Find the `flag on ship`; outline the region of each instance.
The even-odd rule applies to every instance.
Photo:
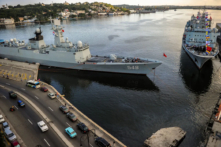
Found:
[[[164,57],[168,57],[167,56],[164,52],[163,55]]]
[[[55,32],[53,32],[53,35],[55,35]]]
[[[212,49],[213,48],[208,46],[207,49],[207,51],[211,51]]]
[[[206,44],[210,44],[210,41],[206,41]]]

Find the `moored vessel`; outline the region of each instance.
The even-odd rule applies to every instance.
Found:
[[[153,70],[162,63],[159,61],[150,59],[133,57],[115,56],[117,55],[112,54],[108,56],[100,56],[96,55],[96,56],[91,55],[88,44],[84,44],[80,41],[77,42],[77,44],[74,44],[67,39],[69,38],[64,38],[63,35],[64,31],[61,25],[59,20],[54,20],[54,25],[52,25],[52,28],[54,36],[54,44],[50,46],[45,44],[42,34],[41,28],[37,28],[35,32],[35,37],[28,40],[30,42],[26,44],[24,41],[20,41],[14,38],[0,43],[0,58],[7,58],[11,60],[26,62],[35,63],[39,63],[44,66],[60,68],[62,72],[62,70],[67,70],[72,69],[79,70],[105,72],[117,73],[130,74],[137,74],[146,75]]]
[[[199,11],[197,15],[198,16],[192,16],[190,21],[188,21],[185,27],[184,33],[183,35],[182,44],[183,48],[189,56],[199,69],[201,69],[206,62],[211,59],[215,57],[219,52],[219,46],[217,42],[216,42],[218,34],[219,36],[220,34],[216,28],[211,28],[212,17],[208,18],[208,12],[203,12],[202,15]]]

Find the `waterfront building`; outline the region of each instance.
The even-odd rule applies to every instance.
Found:
[[[81,13],[85,14],[85,10],[76,10],[75,13],[80,14]]]
[[[131,14],[133,13],[137,13],[136,12],[135,10],[129,10]]]
[[[81,3],[79,2],[77,3],[74,4],[76,5],[81,5]]]
[[[70,4],[66,1],[65,0],[64,5],[68,5]]]
[[[6,19],[4,20],[4,24],[14,24],[14,19],[12,18],[8,19]]]
[[[24,17],[18,17],[18,18],[21,23],[24,19]]]

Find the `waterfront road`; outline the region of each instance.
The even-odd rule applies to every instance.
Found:
[[[78,130],[76,126],[78,122],[73,122],[68,119],[65,114],[64,114],[59,110],[59,106],[62,104],[56,99],[52,100],[47,96],[47,92],[43,92],[38,89],[31,88],[26,86],[24,82],[20,82],[3,78],[0,78],[0,85],[2,85],[11,89],[12,90],[17,91],[31,100],[37,107],[41,109],[45,114],[63,134],[75,147],[79,147],[80,146],[80,142],[82,143],[83,147],[88,147],[88,142],[87,135],[83,134],[82,134],[80,130]],[[69,137],[65,132],[65,128],[69,127],[70,126],[76,131],[77,135],[77,137],[73,139],[69,138]],[[92,147],[96,147],[94,140],[94,136],[90,132],[89,139],[89,146]],[[54,145],[50,145],[53,146],[63,147],[63,145],[61,144],[57,144],[56,140],[60,141],[59,140],[54,138]],[[4,104],[7,100],[8,99],[0,98],[1,99],[1,103],[2,105],[5,100]],[[33,121],[37,122],[38,121],[37,117],[33,117]],[[11,104],[8,104],[9,106],[4,105],[5,108],[6,106],[8,110]],[[41,135],[47,135],[46,133],[51,132],[53,131],[51,130],[50,130],[44,134]],[[42,134],[39,134],[34,137],[40,138],[39,136]],[[26,133],[27,128],[22,131]],[[21,111],[25,111],[26,108],[25,108]],[[28,117],[32,114],[30,114],[25,117]],[[21,120],[17,118],[19,122]],[[20,138],[23,138],[22,134]],[[6,96],[5,94],[7,93],[4,93],[5,97]],[[1,108],[3,106],[1,105],[0,105]],[[10,101],[11,103],[14,101]],[[94,128],[90,128],[88,129],[92,129]],[[24,142],[26,143],[25,139]],[[2,89],[1,86],[0,89]],[[20,132],[17,133],[20,134]]]
[[[65,146],[64,142],[60,139],[56,133],[50,128],[49,127],[49,131],[42,133],[38,126],[37,127],[37,122],[44,120],[38,114],[37,112],[31,108],[26,101],[24,101],[27,107],[23,108],[18,107],[17,103],[17,99],[19,99],[19,97],[16,99],[11,99],[9,96],[8,91],[1,88],[0,89],[0,107],[2,111],[16,131],[28,147],[34,147],[38,145],[45,146],[56,146],[57,144],[61,144],[61,146]],[[16,110],[15,112],[10,112],[9,110],[10,106],[14,106],[13,105],[15,106]]]

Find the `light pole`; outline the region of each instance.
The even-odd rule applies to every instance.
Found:
[[[88,145],[88,147],[90,147],[89,140],[89,135],[90,131],[92,132],[94,136],[96,136],[95,131],[95,130],[96,129],[92,129],[90,130],[86,133],[87,134],[82,135],[80,139],[80,147],[83,147],[82,142],[82,138],[86,135],[87,135]],[[94,132],[92,131],[93,130],[94,130]]]

